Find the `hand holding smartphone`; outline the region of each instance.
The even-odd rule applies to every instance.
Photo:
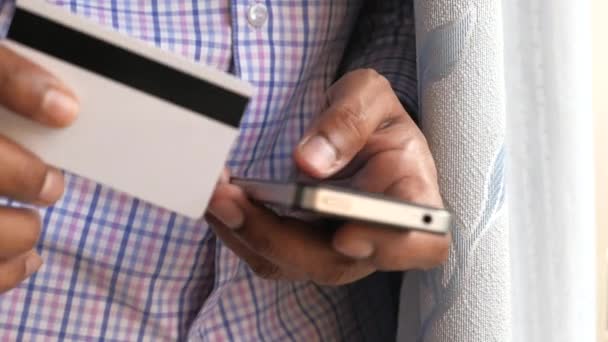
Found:
[[[409,229],[441,234],[448,234],[451,223],[451,215],[447,210],[419,205],[397,200],[380,194],[369,193],[327,185],[301,182],[278,182],[254,179],[232,178],[231,183],[241,187],[253,200],[264,203],[291,209],[301,210],[313,213],[329,218],[357,221],[399,229]]]

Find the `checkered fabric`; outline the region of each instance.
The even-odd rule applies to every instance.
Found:
[[[104,340],[109,341],[150,341],[173,340],[217,341],[381,341],[394,339],[399,275],[379,273],[351,286],[321,287],[309,282],[279,282],[260,279],[237,257],[216,238],[204,222],[192,221],[67,172],[64,198],[54,206],[41,211],[44,227],[37,247],[46,262],[41,270],[19,287],[0,296],[0,341]],[[101,24],[199,62],[236,74],[256,86],[256,93],[242,120],[240,136],[232,151],[229,164],[234,174],[284,180],[293,176],[292,150],[312,117],[318,114],[325,102],[325,92],[341,73],[360,67],[375,68],[390,79],[397,93],[411,111],[415,111],[416,87],[415,58],[411,1],[355,1],[291,0],[261,1],[268,10],[268,21],[258,29],[248,22],[248,9],[256,0],[84,0],[64,1],[52,0],[54,4]],[[12,1],[0,0],[0,26],[7,28],[14,5]]]

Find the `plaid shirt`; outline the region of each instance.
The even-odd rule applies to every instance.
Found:
[[[0,341],[98,340],[117,341],[197,340],[204,341],[321,341],[392,340],[395,334],[399,275],[379,273],[353,285],[340,287],[323,287],[307,282],[279,282],[260,279],[237,257],[217,239],[204,223],[189,220],[66,172],[66,189],[63,200],[42,212],[44,228],[37,248],[46,261],[41,270],[19,287],[0,296]],[[327,89],[342,72],[361,67],[372,67],[387,77],[407,108],[415,112],[416,85],[415,54],[411,1],[346,1],[293,0],[265,1],[269,19],[258,29],[248,22],[248,8],[255,1],[225,0],[190,1],[182,0],[52,0],[55,4],[97,22],[189,58],[233,73],[253,84],[257,91],[241,123],[241,134],[231,154],[229,166],[236,175],[283,179],[293,177],[292,150],[312,117],[320,112]],[[12,1],[0,0],[0,26],[8,26],[13,7]]]

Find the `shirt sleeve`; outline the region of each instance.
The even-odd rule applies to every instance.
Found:
[[[389,80],[396,94],[412,117],[416,118],[418,113],[416,51],[415,30],[413,0],[368,0],[361,11],[343,60],[341,71],[343,73],[360,68],[372,68]]]
[[[0,39],[5,38],[7,32],[14,13],[14,0],[0,0]]]

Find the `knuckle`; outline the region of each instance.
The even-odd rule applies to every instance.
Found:
[[[358,69],[357,71],[362,78],[369,81],[369,80],[373,80],[379,76],[378,72],[375,69],[371,68],[360,68],[362,69]]]
[[[365,131],[365,125],[366,115],[362,111],[355,109],[352,105],[344,104],[338,108],[336,112],[336,123],[338,127],[352,134],[354,139],[359,140],[366,136]]]
[[[40,235],[41,229],[41,221],[38,213],[32,210],[24,210],[23,215],[23,228],[22,243],[26,250],[33,249],[36,245],[38,241]]]
[[[442,265],[447,261],[449,256],[450,244],[447,239],[443,239],[440,241],[436,242],[428,249],[428,253],[421,263],[420,267],[424,270],[429,270],[438,267]]]
[[[404,270],[408,268],[411,261],[407,253],[403,253],[404,248],[387,248],[379,252],[375,257],[375,263],[380,269],[389,270]],[[398,246],[406,246],[408,243],[399,243],[398,241]]]
[[[434,259],[434,263],[435,265],[439,265],[443,264],[448,260],[450,248],[450,243],[448,238],[445,238],[436,244],[435,248]]]
[[[0,103],[17,113],[26,117],[37,120],[45,120],[43,107],[44,95],[49,89],[59,87],[60,82],[46,71],[26,58],[16,53],[5,47],[0,47]]]
[[[2,61],[0,64],[0,89],[5,90],[10,83],[14,79],[12,75],[13,75],[14,67],[11,62],[14,60],[14,56],[12,52],[6,47],[2,46],[0,49],[0,60]],[[6,92],[5,91],[1,91],[0,95]]]
[[[372,71],[368,71],[369,76],[375,86],[377,87],[381,90],[392,90],[392,88],[390,82],[387,78],[376,71],[377,70],[371,69],[367,69]]]
[[[278,279],[280,276],[280,270],[278,266],[269,262],[265,261],[256,261],[250,262],[248,264],[254,274],[260,278],[269,280]]]
[[[447,260],[449,252],[450,242],[448,237],[438,238],[434,236],[428,236],[427,233],[417,232],[406,232],[400,234],[394,238],[392,243],[381,250],[374,256],[374,262],[377,267],[384,270],[402,271],[415,268],[427,270],[438,266],[442,264]]]
[[[320,285],[327,286],[336,286],[341,284],[341,280],[343,279],[345,274],[345,270],[341,269],[336,269],[332,270],[320,271],[314,272],[310,277],[314,282]]]
[[[16,188],[27,198],[37,198],[41,191],[48,171],[48,166],[47,166],[37,158],[29,155],[16,165],[15,175],[13,180]]]
[[[361,76],[365,81],[367,85],[373,93],[380,94],[393,94],[392,86],[389,80],[383,75],[379,73],[373,68],[364,68],[359,70]]]
[[[26,91],[25,82],[29,81],[31,87],[32,86],[40,86],[39,84],[28,80],[32,78],[28,76],[32,73],[29,69],[29,64],[20,56],[3,47],[0,53],[0,59],[3,63],[0,63],[0,101],[4,104],[13,107],[18,103],[26,103],[26,100],[22,97],[24,91]],[[39,105],[42,98],[38,97],[28,98],[27,103],[30,105]],[[36,94],[39,92],[32,92],[32,94]],[[21,96],[15,96],[18,94]]]
[[[0,259],[20,255],[35,248],[39,240],[42,224],[38,213],[36,210],[21,208],[4,207],[0,209]]]
[[[416,178],[417,182],[407,185],[411,187],[416,187],[419,192],[423,192],[437,188],[437,177],[438,179],[437,169],[432,155],[423,136],[420,139],[416,138],[412,139],[405,139],[401,144],[401,154],[402,156],[399,161],[403,167],[404,167],[415,172],[409,176]]]
[[[320,285],[335,286],[344,284],[347,280],[350,268],[353,266],[353,263],[342,258],[336,257],[334,261],[323,265],[317,265],[309,272],[309,278],[316,283]]]
[[[255,234],[257,235],[249,234],[245,234],[244,238],[247,240],[252,247],[258,254],[266,256],[271,257],[275,256],[276,252],[276,248],[272,240],[268,236],[261,234]]]
[[[424,177],[416,176],[415,178],[411,178],[409,183],[407,184],[409,197],[408,200],[415,202],[425,202],[424,199],[426,199],[428,193],[431,189],[431,185],[429,181]]]
[[[385,193],[393,195],[409,202],[433,206],[441,206],[442,201],[439,192],[436,180],[434,182],[429,176],[423,175],[407,175],[397,179],[390,185],[386,189]]]
[[[14,104],[19,99],[14,97],[18,86],[17,87],[16,71],[9,71],[4,68],[0,68],[0,103],[14,109]]]
[[[371,68],[362,68],[357,71],[364,79],[369,80],[375,81],[377,78],[382,77],[375,69]]]
[[[428,151],[428,145],[425,138],[423,134],[417,133],[411,138],[402,140],[402,147],[401,145],[403,151],[406,155],[419,157],[422,154],[426,154]]]

